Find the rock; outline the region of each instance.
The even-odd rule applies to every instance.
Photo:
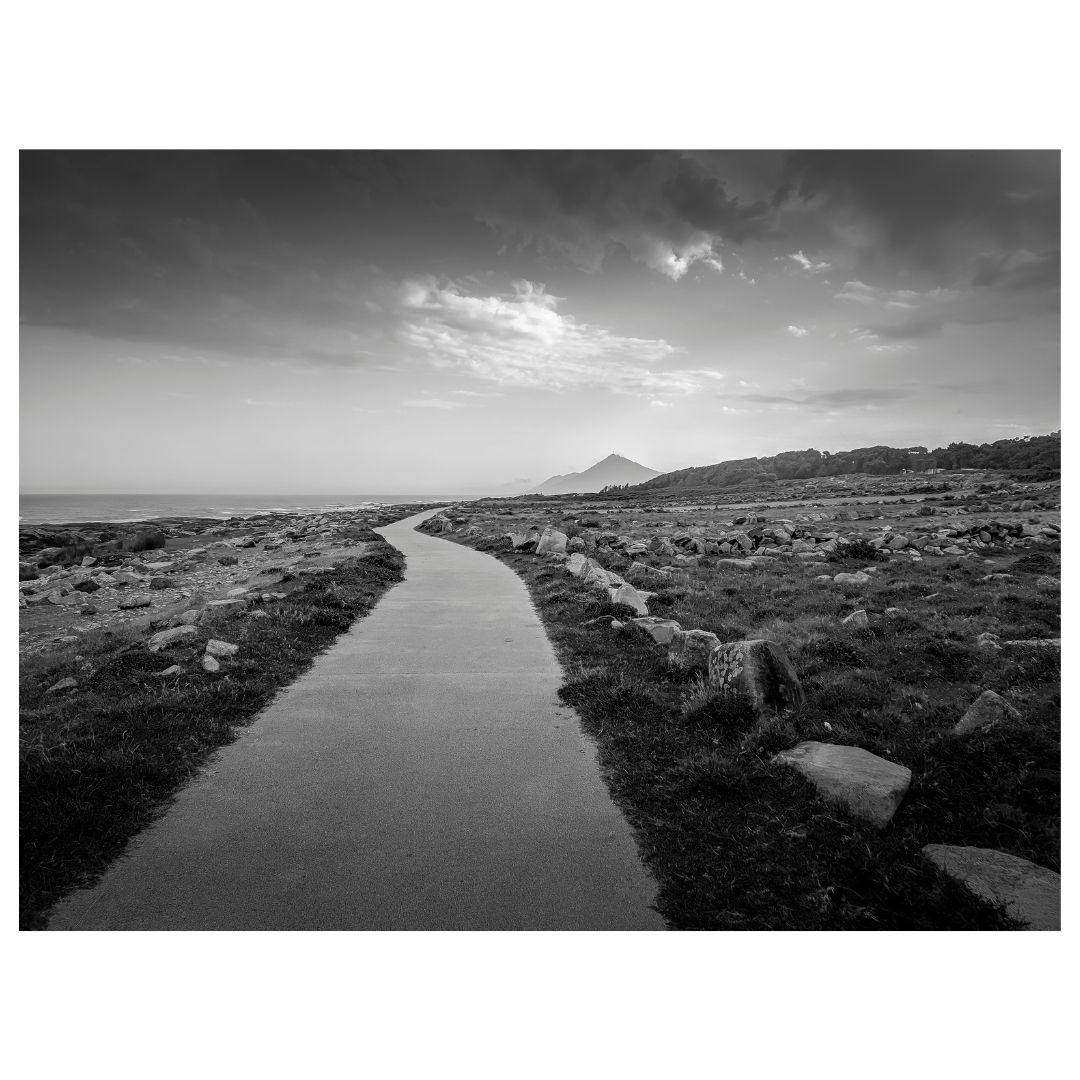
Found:
[[[226,594],[226,598],[234,598],[248,594],[249,590],[246,586],[240,586],[228,590]]]
[[[1021,640],[1008,640],[1003,643],[1004,646],[1010,647],[1039,648],[1051,648],[1060,649],[1060,639],[1023,639]]]
[[[239,561],[238,556],[232,553],[215,554],[216,561],[221,565],[226,566],[237,565]]]
[[[648,609],[645,596],[632,585],[625,583],[617,587],[609,588],[609,596],[612,603],[625,605],[631,608],[640,616],[648,615]]]
[[[511,542],[511,547],[515,550],[522,550],[537,542],[539,537],[537,533],[534,531],[529,533],[515,532],[508,533],[506,537]]]
[[[50,686],[45,692],[49,694],[69,691],[77,687],[79,683],[73,678],[67,677]]]
[[[148,649],[152,652],[156,652],[175,643],[189,638],[198,633],[197,627],[190,625],[181,625],[176,627],[163,630],[153,635],[148,642]]]
[[[90,578],[86,578],[75,583],[72,588],[84,593],[92,593],[100,590],[102,586],[97,580]]]
[[[834,583],[842,585],[861,586],[870,582],[871,576],[861,570],[853,573],[838,573],[833,578]]]
[[[832,576],[828,574],[823,574],[815,577],[814,581],[818,583],[831,583],[833,580]]]
[[[759,713],[772,708],[781,709],[801,707],[806,699],[796,672],[783,648],[775,642],[761,639],[722,643],[712,650],[708,663],[708,680],[717,689],[719,696],[744,702]]]
[[[1061,586],[1060,579],[1049,576],[1041,576],[1035,583],[1037,588],[1052,591],[1060,590]]]
[[[892,550],[902,550],[908,547],[909,543],[908,537],[903,535],[895,535],[887,542],[887,546]]]
[[[222,641],[217,639],[211,639],[207,641],[205,648],[206,654],[219,659],[231,657],[237,653],[239,649],[239,645]]]
[[[158,590],[167,589],[176,587],[176,583],[172,578],[165,576],[155,576],[150,578],[149,586],[151,589]]]
[[[29,581],[37,579],[39,575],[37,569],[29,563],[21,561],[19,563],[19,581]]]
[[[660,645],[669,645],[672,641],[676,632],[681,630],[680,624],[673,620],[667,620],[652,616],[630,619],[631,624],[637,627],[650,636],[654,642]]]
[[[585,585],[594,588],[607,590],[612,587],[611,579],[607,571],[597,565],[593,564],[584,571],[582,579]]]
[[[707,670],[709,665],[709,658],[714,649],[722,643],[714,633],[696,629],[674,631],[669,648],[669,658],[687,668]]]
[[[842,621],[842,625],[855,629],[862,629],[868,627],[869,623],[867,612],[863,609],[859,609],[846,616]]]
[[[201,664],[204,671],[211,673],[220,671],[220,664],[212,655],[206,654],[202,657]]]
[[[722,566],[730,566],[742,570],[753,570],[755,567],[755,562],[748,558],[722,558],[717,561],[716,565],[718,568]]]
[[[244,612],[247,608],[247,603],[243,598],[223,599],[210,601],[201,611],[200,622],[210,624],[230,619]]]
[[[149,597],[143,596],[128,597],[120,601],[118,605],[119,609],[127,610],[147,607],[151,606],[152,601]]]
[[[175,664],[171,666],[155,673],[155,677],[165,677],[183,673],[183,668],[179,665]]]
[[[570,555],[565,564],[565,568],[567,572],[576,577],[580,577],[585,572],[586,566],[589,561],[584,554],[577,552]]]
[[[854,814],[881,829],[889,822],[900,805],[911,781],[911,771],[905,767],[889,761],[860,748],[807,741],[772,758],[773,763],[796,768],[826,797],[842,802]]]
[[[998,636],[990,632],[983,632],[976,637],[976,648],[985,652],[995,652],[1000,651],[1001,647]]]
[[[817,547],[813,539],[797,539],[792,541],[791,550],[796,554],[801,553],[814,552]]]
[[[980,694],[953,729],[953,735],[962,735],[975,730],[992,725],[1003,719],[1019,719],[1020,715],[1007,701],[995,692],[988,690]]]
[[[549,553],[565,554],[568,538],[566,534],[557,530],[547,527],[541,535],[536,547],[536,555],[543,555]]]
[[[992,904],[1003,906],[1007,914],[1029,930],[1060,930],[1060,875],[1024,859],[999,851],[977,847],[931,844],[921,849],[923,855],[946,874],[960,882],[976,895]]]

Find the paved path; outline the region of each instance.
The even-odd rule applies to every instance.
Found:
[[[655,888],[637,858],[632,836],[598,776],[593,747],[581,734],[576,714],[556,701],[562,673],[523,584],[511,570],[488,555],[414,531],[421,514],[379,531],[407,557],[406,581],[393,589],[229,746],[220,750],[159,821],[143,832],[94,888],[75,893],[56,907],[48,929],[664,929],[662,921],[650,908]]]

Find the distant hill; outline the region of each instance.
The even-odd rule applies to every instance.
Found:
[[[960,442],[930,451],[921,446],[900,449],[882,445],[832,453],[812,449],[786,452],[770,457],[737,459],[665,473],[637,485],[639,491],[727,490],[777,480],[806,479],[862,473],[882,475],[906,471],[927,472],[937,469],[996,469],[1047,474],[1060,470],[1060,435],[1060,431],[1045,435],[1027,436],[978,445]]]
[[[523,494],[542,494],[546,495],[561,494],[594,493],[611,486],[636,485],[661,475],[658,470],[651,469],[614,453],[582,472],[553,476]]]

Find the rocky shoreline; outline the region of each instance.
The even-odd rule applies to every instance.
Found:
[[[261,515],[255,518],[208,519],[170,518],[136,526],[86,522],[67,526],[37,525],[20,527],[20,656],[76,643],[84,633],[99,632],[173,630],[180,626],[216,625],[238,617],[259,617],[258,604],[286,596],[314,576],[363,557],[366,546],[358,537],[365,531],[423,508],[410,506],[351,512]]]

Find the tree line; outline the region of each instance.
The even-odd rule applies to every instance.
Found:
[[[989,469],[1032,473],[1047,479],[1060,470],[1060,430],[1046,435],[1025,436],[977,445],[963,442],[954,442],[931,451],[922,446],[897,448],[881,445],[831,453],[814,449],[784,452],[771,457],[738,459],[666,473],[638,485],[638,489],[662,489],[676,487],[698,487],[727,488],[776,480],[807,479],[864,473],[875,475],[893,475],[905,472],[928,473],[934,470]]]

